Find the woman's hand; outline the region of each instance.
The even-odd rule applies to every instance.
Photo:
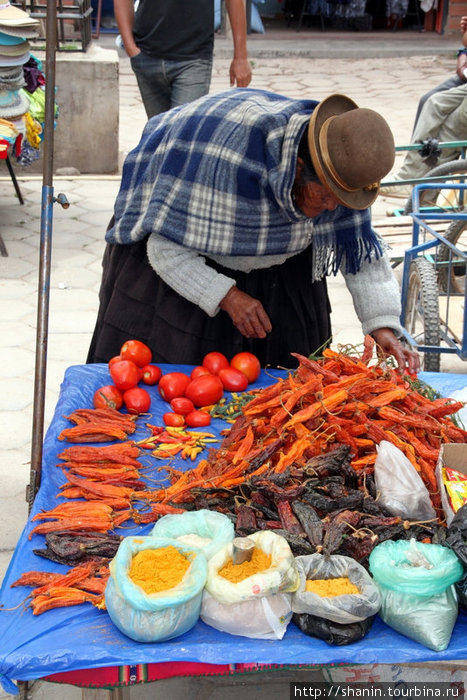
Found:
[[[243,336],[247,338],[265,338],[272,328],[270,320],[262,305],[258,300],[243,292],[235,286],[233,286],[219,304],[220,308],[228,313],[233,323]]]
[[[398,340],[392,329],[388,328],[375,329],[371,334],[383,356],[387,356],[391,355],[396,359],[398,366],[400,372],[405,371],[411,374],[416,374],[420,369],[420,359],[418,353],[409,349]]]

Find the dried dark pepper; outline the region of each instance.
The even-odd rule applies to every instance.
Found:
[[[323,522],[313,507],[300,501],[296,501],[292,503],[292,508],[303,528],[307,536],[309,541],[313,546],[317,552],[321,552],[324,532]]]
[[[236,530],[251,529],[257,529],[257,524],[256,517],[254,511],[251,507],[242,504],[236,507],[236,512],[237,516],[236,525]]]
[[[48,549],[59,556],[65,558],[83,559],[87,556],[114,557],[121,541],[122,537],[115,535],[101,535],[90,533],[78,533],[75,535],[71,535],[55,533],[48,533],[46,536],[46,544]]]
[[[362,537],[355,535],[351,535],[345,538],[342,548],[342,553],[354,559],[366,568],[368,569],[368,558],[374,548],[378,543],[378,539],[375,535],[367,534]]]
[[[277,500],[277,509],[283,528],[295,535],[300,536],[305,536],[305,532],[297,517],[296,517],[288,500]]]
[[[327,514],[333,511],[338,509],[339,507],[334,500],[328,497],[323,495],[312,489],[308,489],[302,496],[302,500],[308,503],[317,510],[318,514]]]
[[[315,553],[315,549],[304,537],[298,536],[286,530],[280,529],[276,529],[275,533],[282,536],[288,543],[294,556],[303,556]]]

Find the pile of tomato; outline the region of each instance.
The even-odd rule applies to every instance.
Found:
[[[245,390],[251,382],[257,381],[261,369],[259,361],[252,353],[244,352],[236,354],[230,362],[221,352],[210,352],[203,358],[202,365],[196,366],[189,375],[181,372],[173,372],[163,375],[159,382],[158,389],[162,398],[170,403],[171,411],[164,414],[163,420],[166,425],[177,427],[200,427],[209,425],[211,420],[210,414],[202,409],[217,403],[223,396],[224,390],[237,392]]]
[[[149,347],[140,341],[136,340],[128,340],[122,345],[119,355],[112,358],[108,363],[109,371],[113,384],[108,384],[97,389],[93,398],[93,404],[95,408],[108,407],[118,410],[125,406],[130,414],[148,413],[151,403],[151,397],[147,390],[137,384],[141,382],[147,385],[156,385],[162,375],[162,371],[158,366],[151,364],[152,353]]]
[[[110,375],[113,383],[101,387],[94,393],[93,402],[94,408],[109,407],[118,410],[124,406],[132,414],[148,413],[151,405],[151,398],[149,392],[138,384],[157,385],[161,397],[170,404],[171,411],[167,411],[162,418],[166,425],[176,427],[199,427],[209,425],[211,418],[206,408],[216,403],[222,398],[224,390],[231,392],[240,392],[245,390],[249,384],[257,380],[261,369],[259,360],[254,354],[247,352],[240,352],[229,361],[226,356],[219,352],[210,352],[204,357],[201,365],[195,367],[190,374],[175,371],[164,374],[158,365],[151,364],[152,353],[149,347],[139,340],[128,340],[122,345],[119,355],[112,358],[108,363]]]

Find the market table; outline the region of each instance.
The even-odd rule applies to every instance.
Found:
[[[369,633],[361,641],[345,646],[331,646],[320,640],[306,636],[291,622],[283,639],[272,641],[239,637],[219,632],[200,621],[188,632],[170,641],[151,644],[135,642],[123,635],[112,623],[107,613],[87,604],[52,610],[36,617],[21,604],[29,591],[25,588],[9,588],[23,572],[33,570],[65,572],[66,568],[33,554],[33,549],[45,546],[43,536],[35,535],[29,541],[28,536],[35,524],[30,519],[41,510],[48,510],[57,504],[56,495],[65,478],[61,469],[57,467],[57,454],[68,444],[58,440],[59,433],[71,424],[66,418],[74,409],[92,406],[92,396],[98,387],[109,382],[108,365],[84,365],[67,368],[54,415],[44,441],[42,480],[30,516],[16,547],[0,592],[0,680],[6,692],[16,693],[15,680],[28,681],[67,671],[178,663],[224,665],[230,668],[236,664],[256,664],[292,666],[340,664],[401,663],[467,659],[467,614],[461,610],[449,646],[445,651],[435,652],[393,631],[377,617]],[[467,375],[421,373],[420,377],[446,397],[467,386]],[[148,387],[152,396],[151,419],[144,422],[160,425],[167,406],[160,398],[156,387]],[[282,374],[278,369],[261,373],[257,386],[267,386]],[[147,525],[117,530],[119,534],[148,534],[154,525]],[[218,435],[229,424],[215,419],[208,430]],[[187,366],[161,365],[162,371],[191,371]],[[193,466],[180,459],[176,467],[187,468]]]

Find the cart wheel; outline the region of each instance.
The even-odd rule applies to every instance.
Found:
[[[456,184],[464,184],[467,179],[467,159],[462,159],[446,162],[434,168],[427,173],[424,177],[439,177],[442,183],[452,182]],[[463,209],[465,205],[466,192],[462,191],[450,190],[454,198],[453,202],[450,196],[449,201],[440,187],[436,200],[436,207],[442,210],[450,211]],[[404,214],[409,214],[413,212],[412,203],[412,197],[409,197],[405,205]],[[435,190],[431,190],[426,193],[434,197],[436,197]]]
[[[417,258],[411,264],[406,305],[406,328],[417,344],[440,347],[440,336],[441,338],[438,297],[438,288],[434,266],[424,258]],[[438,372],[440,368],[440,353],[423,353],[423,370],[428,371]]]
[[[440,244],[438,250],[437,259],[439,263],[438,280],[441,290],[449,294],[454,294],[465,295],[466,271],[466,259],[456,258],[456,254],[452,252],[448,246]],[[444,234],[444,238],[453,244],[461,251],[467,255],[467,220],[457,220],[452,222]]]

